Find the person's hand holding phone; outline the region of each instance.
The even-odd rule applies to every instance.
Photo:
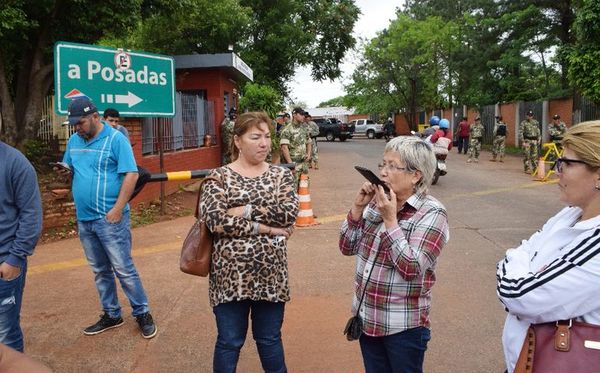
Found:
[[[353,206],[351,210],[351,213],[354,220],[357,220],[361,218],[364,209],[374,197],[376,192],[376,186],[369,182],[364,182],[357,194],[354,200]]]
[[[72,171],[69,166],[69,165],[63,162],[50,162],[49,165],[52,166],[53,171],[54,171],[60,176],[65,177],[69,177],[72,175]]]
[[[387,230],[398,225],[397,218],[397,211],[398,213],[396,195],[393,190],[390,189],[389,192],[384,191],[383,187],[379,186],[376,191],[374,198],[378,209],[381,215]]]

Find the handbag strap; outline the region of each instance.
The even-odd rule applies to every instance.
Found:
[[[373,268],[371,268],[371,270],[364,285],[364,287],[361,298],[358,305],[356,313],[356,316],[359,316],[360,311],[366,292],[367,285],[370,279],[373,272]],[[373,261],[373,266],[375,266],[376,261],[380,251],[380,248],[378,247],[375,257]]]
[[[195,213],[194,215],[198,220],[199,218],[199,205],[202,192],[202,188],[205,181],[212,180],[218,182],[220,181],[216,178],[207,176],[201,180],[199,184],[197,197]]]

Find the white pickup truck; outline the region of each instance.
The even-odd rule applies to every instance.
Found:
[[[370,139],[377,138],[382,138],[384,134],[383,124],[376,124],[373,120],[367,119],[355,119],[349,123],[354,126],[354,135],[360,134],[365,135]]]

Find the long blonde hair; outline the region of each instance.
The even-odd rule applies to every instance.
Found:
[[[562,140],[562,145],[572,151],[583,161],[589,166],[593,168],[600,168],[600,120],[594,120],[580,123],[571,127],[565,134]]]
[[[262,123],[266,123],[268,127],[271,132],[273,131],[272,121],[269,117],[265,112],[247,112],[242,114],[237,118],[235,122],[233,131],[233,135],[240,137],[254,127],[258,127]],[[236,146],[233,138],[231,142],[231,147],[232,161],[235,161],[239,156],[239,150]]]

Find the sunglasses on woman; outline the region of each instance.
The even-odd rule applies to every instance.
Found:
[[[576,163],[584,164],[589,166],[590,165],[586,162],[582,160],[573,159],[562,157],[561,157],[557,159],[553,165],[552,169],[558,173],[562,173],[563,169],[563,165],[566,164],[568,168],[569,166],[570,168],[571,164]]]

